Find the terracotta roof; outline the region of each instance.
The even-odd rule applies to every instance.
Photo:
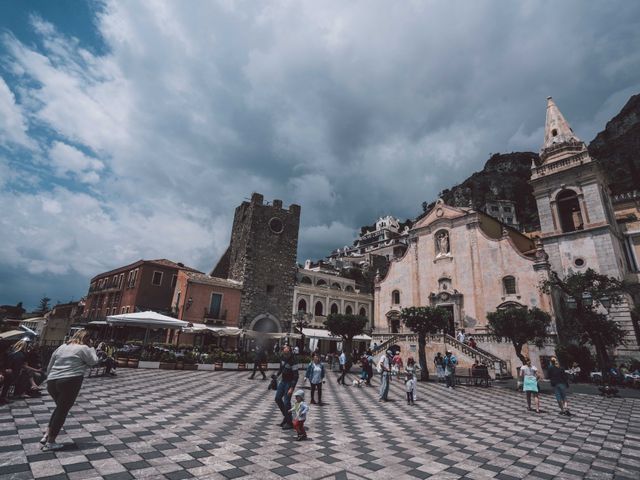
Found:
[[[98,274],[91,278],[91,282],[97,279],[108,276],[118,273],[127,271],[146,263],[154,264],[186,271],[202,273],[202,272],[187,266],[176,263],[167,259],[163,259],[147,260],[141,259],[137,261],[127,265]]]
[[[190,282],[209,285],[238,289],[242,289],[242,284],[243,283],[228,279],[224,279],[207,275],[200,272],[186,272]]]

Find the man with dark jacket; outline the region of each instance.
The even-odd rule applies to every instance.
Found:
[[[293,425],[291,413],[291,398],[298,380],[298,374],[296,361],[289,345],[283,345],[279,369],[276,375],[281,377],[277,387],[275,401],[283,415],[283,419],[280,425],[284,429],[292,429]]]
[[[266,355],[264,350],[261,346],[257,346],[256,348],[254,364],[253,370],[251,375],[248,379],[254,379],[256,372],[259,368],[260,373],[262,374],[263,380],[266,380],[266,375],[261,365],[266,362]]]

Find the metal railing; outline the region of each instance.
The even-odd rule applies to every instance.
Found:
[[[447,334],[443,334],[444,343],[452,346],[460,351],[464,354],[469,356],[475,360],[494,369],[495,371],[496,378],[507,378],[511,376],[510,366],[508,362],[487,351],[472,347],[462,342]]]

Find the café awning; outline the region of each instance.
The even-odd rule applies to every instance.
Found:
[[[157,328],[180,329],[189,325],[187,322],[151,311],[146,311],[144,312],[139,312],[108,316],[107,315],[106,320],[109,325],[122,326],[130,326],[148,328]]]
[[[342,340],[341,336],[336,336],[332,335],[330,331],[323,329],[303,328],[302,333],[305,337],[321,339],[326,340],[331,340],[341,342]],[[371,341],[371,337],[365,334],[354,336],[354,340],[359,341]]]
[[[220,326],[214,326],[208,325],[201,323],[190,323],[181,330],[185,333],[193,333],[197,334],[204,333],[209,333],[214,334],[220,336],[239,336],[242,330],[236,327]]]

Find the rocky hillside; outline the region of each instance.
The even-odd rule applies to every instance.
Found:
[[[440,196],[446,203],[456,206],[469,206],[471,201],[475,209],[482,209],[488,200],[504,199],[516,202],[518,220],[527,232],[539,229],[539,223],[536,204],[532,194],[532,190],[528,183],[532,160],[539,161],[538,154],[531,152],[514,152],[507,154],[495,154],[486,163],[483,170],[475,173],[460,184],[441,192]],[[614,193],[620,193],[636,189],[640,186],[640,94],[632,96],[620,113],[607,123],[605,130],[599,133],[588,147],[592,156],[600,161],[603,166],[610,174],[611,186]],[[430,210],[432,203],[423,202],[423,212]]]

